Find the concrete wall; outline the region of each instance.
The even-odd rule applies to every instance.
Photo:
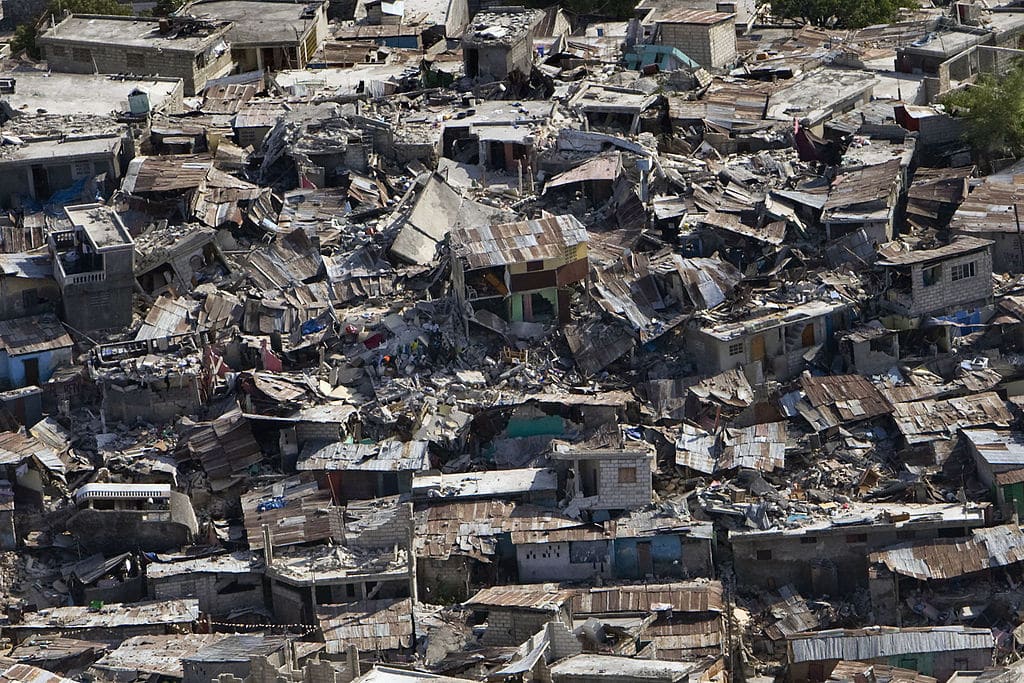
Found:
[[[1024,235],[1018,235],[1015,230],[1010,232],[986,232],[956,233],[993,240],[992,253],[992,271],[999,273],[1019,273],[1024,272]],[[1009,225],[1013,227],[1013,220],[1011,216]]]
[[[610,575],[610,550],[608,541],[594,541],[590,542],[570,542],[522,544],[516,547],[519,581],[523,583],[535,583],[549,581],[580,581]]]
[[[598,463],[598,509],[631,509],[651,503],[653,489],[651,465],[649,458],[627,458],[601,459]],[[619,483],[620,468],[636,468],[635,483]]]
[[[202,405],[203,399],[198,378],[185,376],[180,378],[181,385],[157,388],[135,384],[125,386],[103,383],[102,407],[108,420],[119,420],[129,422],[139,419],[157,423],[171,421],[180,415],[193,414]]]
[[[48,312],[56,312],[60,299],[60,290],[55,280],[49,278],[41,279],[18,277],[10,277],[0,276],[0,319],[6,320]]]
[[[712,25],[672,23],[660,23],[658,43],[675,47],[702,66],[715,69],[723,68],[736,60],[735,20],[731,18],[729,20]]]
[[[26,374],[26,362],[35,361],[38,365],[39,382],[44,382],[51,377],[56,367],[61,364],[70,364],[72,359],[72,348],[58,349],[9,357],[6,351],[0,351],[0,381],[11,388],[21,388],[28,385]]]
[[[659,535],[643,538],[623,538],[614,540],[614,576],[621,579],[640,580],[648,574],[640,564],[639,543],[649,543],[654,576],[661,578],[687,578],[697,576],[713,576],[711,539],[689,539],[674,535]]]
[[[897,543],[915,540],[930,540],[939,537],[939,530],[945,527],[952,536],[966,536],[969,528],[982,525],[976,522],[940,525],[917,524],[899,529],[891,525],[875,526],[864,525],[801,535],[755,534],[732,535],[730,539],[734,556],[734,566],[737,578],[743,584],[773,589],[792,582],[804,596],[816,596],[828,591],[829,578],[824,575],[833,568],[837,585],[831,588],[844,592],[862,589],[867,586],[867,554]]]
[[[392,548],[396,545],[405,548],[409,547],[412,534],[412,503],[400,503],[395,510],[395,514],[384,523],[364,530],[357,536],[346,535],[346,545],[355,548],[371,549]]]
[[[965,304],[972,304],[992,298],[992,255],[990,249],[979,252],[947,259],[935,264],[916,264],[911,268],[912,280],[912,304],[907,314],[915,316],[937,313],[950,312]],[[975,276],[953,281],[951,275],[953,267],[971,262],[975,262]],[[937,267],[942,271],[937,283],[929,286],[924,285],[924,272],[926,268]]]
[[[492,608],[489,612],[487,618],[487,627],[481,641],[485,646],[512,647],[517,647],[544,627],[550,620],[566,621],[564,617],[557,617],[549,612],[538,612],[526,610],[516,610]]]
[[[209,572],[199,572],[148,579],[148,593],[150,598],[156,600],[166,600],[190,598],[198,599],[201,612],[208,614],[215,618],[225,618],[233,611],[249,608],[264,608],[262,577],[257,574],[220,574]]]
[[[184,95],[193,96],[204,88],[208,79],[230,69],[232,62],[229,49],[217,56],[208,50],[199,52],[171,50],[121,45],[115,42],[105,45],[74,40],[74,36],[43,35],[38,38],[37,42],[50,69],[61,72],[78,73],[131,73],[137,75],[151,75],[182,78]],[[197,64],[197,56],[202,54],[202,66]]]

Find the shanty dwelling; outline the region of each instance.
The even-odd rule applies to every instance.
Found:
[[[605,523],[605,527],[610,529],[612,539],[612,575],[619,580],[640,580],[649,577],[672,578],[678,579],[714,575],[713,550],[715,541],[712,524],[689,519],[677,511],[644,509]]]
[[[263,570],[262,558],[249,551],[238,551],[234,553],[193,559],[184,559],[167,562],[151,562],[146,565],[145,573],[148,595],[155,600],[165,600],[191,598],[198,599],[200,610],[215,619],[222,619],[234,614],[247,613],[262,614],[265,609],[262,574]]]
[[[109,648],[106,644],[71,638],[55,637],[37,642],[29,641],[11,651],[8,657],[23,666],[38,667],[52,673],[65,674],[74,671],[83,671],[106,653]]]
[[[779,310],[766,312],[761,310],[746,319],[712,324],[691,323],[685,329],[688,350],[704,374],[715,374],[740,367],[751,381],[759,381],[770,374],[780,379],[795,377],[803,370],[808,360],[813,360],[819,353],[831,351],[836,333],[848,328],[852,313],[850,304],[840,301],[812,301]]]
[[[919,672],[945,682],[955,671],[986,669],[992,662],[994,640],[990,629],[959,626],[939,626],[919,628],[870,627],[862,629],[842,629],[794,634],[789,636],[787,644],[787,681],[817,683],[827,680],[836,664],[843,659],[878,663]]]
[[[571,214],[497,225],[460,228],[452,232],[452,242],[455,256],[452,260],[452,280],[456,296],[464,311],[468,303],[476,317],[497,318],[509,322],[565,323],[569,321],[571,286],[586,279],[588,266],[587,245],[589,237],[584,226]]]
[[[251,71],[276,71],[286,69],[304,69],[328,36],[327,0],[317,0],[302,4],[276,0],[265,2],[254,0],[200,0],[184,7],[178,12],[212,22],[227,22],[229,26],[224,38],[230,45],[230,54],[240,74]]]
[[[296,469],[300,472],[308,472],[315,475],[324,488],[331,491],[336,503],[342,504],[350,500],[363,500],[412,492],[414,475],[429,469],[428,441],[401,442],[392,438],[376,443],[351,443],[337,442],[326,444],[310,440],[300,454]]]
[[[1018,565],[1024,561],[1024,533],[1014,524],[972,530],[972,535],[965,539],[936,539],[928,541],[903,543],[872,553],[869,557],[868,585],[874,624],[902,625],[904,617],[917,618],[921,612],[934,622],[944,614],[953,614],[955,619],[967,621],[981,617],[988,607],[992,593],[979,587],[990,577],[996,583],[1003,572],[1020,571]],[[959,589],[963,582],[972,582],[980,588],[966,592]]]
[[[506,6],[476,13],[463,33],[461,41],[465,76],[488,82],[505,80],[513,73],[518,73],[520,78],[530,76],[534,61],[533,46],[534,29],[544,16],[542,12],[521,7]]]
[[[867,681],[899,683],[938,683],[934,677],[928,676],[912,670],[880,664],[861,662],[840,661],[833,669],[827,683],[863,683]],[[951,679],[946,683],[974,683],[976,677],[971,675],[968,680],[961,680],[955,677]]]
[[[843,167],[833,182],[822,210],[821,220],[829,240],[834,240],[862,229],[873,242],[879,244],[890,241],[894,235],[894,229],[898,216],[899,198],[905,187],[902,180],[905,172],[902,159],[893,159],[886,162],[868,166]]]
[[[134,242],[119,215],[108,207],[98,204],[85,204],[65,207],[64,212],[73,227],[69,229],[50,232],[48,238],[50,255],[53,261],[53,274],[60,288],[62,300],[62,318],[70,327],[80,332],[123,327],[131,323],[134,285]]]
[[[62,634],[67,637],[104,642],[115,645],[128,638],[141,635],[162,635],[179,632],[183,629],[190,630],[199,621],[199,609],[197,600],[175,600],[167,601],[104,604],[97,609],[93,606],[72,606],[47,608],[14,616],[11,624],[5,626],[5,635],[15,643],[21,643],[31,638],[41,639]]]
[[[72,14],[39,35],[36,41],[50,69],[63,72],[149,75],[182,78],[185,96],[195,96],[205,88],[207,81],[227,74],[232,68],[232,57],[227,45],[228,23],[200,21],[190,17],[148,18],[141,17],[82,15]]]
[[[73,342],[55,314],[42,315],[0,321],[0,383],[7,388],[19,388],[27,386],[39,385],[49,380],[58,366],[71,363]]]
[[[820,519],[800,518],[792,520],[803,525],[792,528],[729,532],[729,540],[733,548],[735,570],[738,580],[749,585],[772,589],[792,583],[803,596],[836,595],[867,587],[867,554],[901,542],[942,538],[961,538],[969,535],[971,529],[985,526],[987,505],[933,504],[861,504],[836,517]]]
[[[64,487],[67,469],[59,453],[43,441],[22,432],[9,431],[0,433],[0,520],[2,543],[13,547],[15,540],[13,518],[15,510],[23,505],[29,509],[42,507],[46,495],[53,495],[52,487]]]
[[[630,510],[651,504],[653,497],[653,472],[655,465],[654,450],[645,444],[635,447],[592,449],[576,448],[568,444],[557,443],[551,457],[568,469],[567,495],[570,499],[570,507],[580,510],[597,511]]]
[[[68,521],[68,528],[83,547],[96,551],[122,550],[126,548],[154,552],[176,549],[191,542],[198,530],[198,523],[188,495],[171,490],[170,484],[154,484],[88,483],[82,486],[75,492],[75,503],[77,510]]]
[[[993,312],[992,253],[992,241],[973,237],[962,237],[946,245],[932,249],[893,253],[882,252],[876,264],[885,274],[886,281],[885,296],[880,302],[883,307],[891,312],[892,316],[883,320],[890,329],[911,329],[919,327],[933,317],[938,321],[939,331],[933,338],[943,351],[949,348],[951,338],[971,331],[987,321]]]
[[[613,647],[613,651],[624,654],[648,654],[665,661],[692,661],[709,660],[718,664],[716,668],[723,669],[728,643],[722,584],[718,581],[699,580],[690,582],[656,583],[596,587],[580,590],[573,596],[572,611],[575,622],[607,624],[626,629],[633,643],[623,642]],[[607,651],[606,645],[599,641],[584,644],[585,651]],[[594,630],[585,628],[584,633]]]
[[[974,461],[978,478],[991,490],[998,507],[996,515],[1008,520],[1015,514],[1019,520],[1024,518],[1024,433],[1005,430],[978,429],[961,429],[960,432]]]
[[[117,134],[78,136],[71,134],[60,138],[53,137],[36,139],[17,145],[5,145],[0,156],[0,208],[18,208],[27,202],[46,203],[56,192],[81,186],[83,190],[91,180],[105,173],[107,182],[115,185],[123,173],[131,143],[127,134]]]
[[[843,357],[848,372],[869,376],[882,374],[899,363],[899,337],[896,331],[887,329],[878,320],[867,323],[839,336],[839,350]]]
[[[518,549],[511,540],[512,533],[529,533],[578,528],[581,522],[553,508],[491,499],[473,502],[435,501],[425,509],[417,511],[414,544],[419,592],[427,601],[442,602],[466,599],[482,586],[516,583],[519,579]]]
[[[368,600],[338,604],[318,605],[316,614],[326,645],[323,657],[328,660],[345,661],[348,655],[348,648],[355,647],[361,660],[393,661],[411,654],[416,641],[413,614],[413,602],[411,598]]]
[[[226,674],[245,679],[250,675],[254,658],[263,658],[276,668],[282,668],[291,661],[290,646],[289,640],[284,636],[257,634],[233,634],[206,646],[182,658],[183,672],[182,683],[206,683]]]
[[[477,623],[487,623],[481,642],[486,646],[516,647],[538,632],[550,621],[558,621],[571,629],[573,625],[571,606],[573,591],[559,588],[553,584],[535,584],[531,585],[514,585],[485,588],[463,603],[463,607],[473,612]]]
[[[736,15],[732,13],[682,7],[663,11],[656,10],[652,12],[655,27],[654,42],[675,48],[705,68],[714,69],[728,68],[737,58],[736,37]],[[651,23],[651,15],[643,22],[646,24]]]
[[[988,177],[970,192],[956,210],[949,224],[950,234],[992,240],[992,263],[994,272],[1007,273],[1024,273],[1024,251],[1022,247],[1022,224],[1024,217],[1019,210],[1020,188],[1015,176]]]
[[[276,619],[286,623],[315,623],[317,606],[369,600],[402,598],[416,595],[415,563],[411,560],[412,536],[412,504],[401,502],[398,497],[376,499],[362,504],[350,504],[345,508],[330,505],[330,494],[325,491],[316,492],[315,483],[311,489],[306,486],[262,490],[259,495],[245,495],[243,501],[249,546],[264,552],[272,605]],[[307,545],[314,541],[344,540],[344,545]],[[306,544],[284,552],[280,546]]]
[[[20,318],[24,316],[32,316],[58,311],[60,298],[60,290],[54,277],[52,265],[47,257],[26,253],[0,254],[0,319]]]
[[[140,559],[135,553],[125,552],[109,557],[96,553],[61,569],[62,578],[77,605],[87,605],[97,601],[105,603],[127,603],[141,601],[145,596],[145,579]]]
[[[570,196],[575,193],[581,193],[594,205],[599,205],[612,197],[615,180],[622,173],[622,160],[621,153],[616,152],[611,154],[602,154],[586,160],[574,167],[556,174],[545,182],[543,194],[564,194]]]

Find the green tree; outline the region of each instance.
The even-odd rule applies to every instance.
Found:
[[[76,14],[119,15],[128,15],[132,14],[131,6],[122,4],[116,0],[51,0],[42,13],[34,22],[19,25],[12,40],[12,52],[26,51],[32,58],[39,59],[41,55],[36,44],[39,24],[44,21],[49,21],[50,17],[57,21],[64,16],[65,12]]]
[[[1024,157],[1024,62],[1017,62],[1008,72],[1002,75],[983,74],[975,83],[942,98],[942,103],[961,118],[964,124],[964,137],[981,159],[986,162],[999,158],[1011,157],[1016,158]]]
[[[917,6],[914,0],[772,0],[770,3],[772,12],[776,17],[786,18],[821,26],[834,26],[838,28],[857,28],[880,23],[890,23],[897,18],[901,8]]]

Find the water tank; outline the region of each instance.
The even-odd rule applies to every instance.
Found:
[[[128,96],[129,112],[134,115],[146,115],[150,113],[150,102],[148,93],[140,89],[134,89]]]

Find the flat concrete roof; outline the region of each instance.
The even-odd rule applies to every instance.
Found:
[[[106,46],[115,45],[193,53],[201,51],[221,38],[225,25],[210,31],[183,35],[173,30],[166,34],[160,34],[160,20],[147,18],[92,15],[71,15],[39,36],[39,42],[62,41],[85,43],[93,43]]]
[[[233,45],[274,44],[294,44],[300,42],[308,29],[315,21],[315,17],[303,17],[307,4],[298,3],[252,0],[211,0],[206,2],[200,2],[190,6],[188,11],[194,16],[204,19],[230,21],[233,25],[228,33],[228,39]],[[296,37],[296,29],[300,33]]]
[[[120,79],[104,75],[61,73],[44,71],[36,69],[19,69],[0,73],[0,78],[11,78],[16,80],[15,93],[5,96],[6,101],[15,112],[30,116],[42,112],[60,115],[83,114],[101,116],[110,114],[112,110],[127,110],[127,97],[134,89],[141,89],[149,95],[151,110],[158,111],[166,108],[180,83],[180,79],[150,77],[135,79]]]
[[[34,141],[14,147],[7,151],[7,146],[0,146],[0,162],[36,162],[59,159],[70,159],[102,155],[112,154],[122,142],[122,137],[118,135],[97,138],[73,140],[52,140]]]
[[[101,250],[105,248],[132,245],[133,240],[117,214],[110,208],[100,204],[85,204],[65,207],[65,212],[74,226],[82,228],[96,249]]]

